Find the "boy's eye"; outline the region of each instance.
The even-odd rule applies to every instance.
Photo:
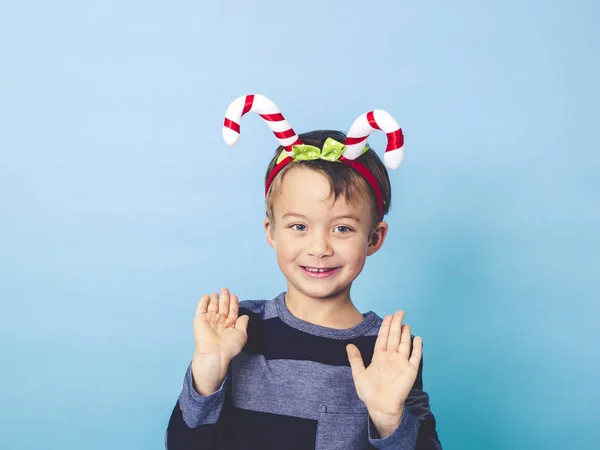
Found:
[[[306,227],[305,225],[301,224],[294,224],[290,227],[296,231],[305,231]]]
[[[341,233],[346,233],[352,231],[352,229],[350,227],[346,226],[339,226],[335,228],[337,229],[336,230]]]

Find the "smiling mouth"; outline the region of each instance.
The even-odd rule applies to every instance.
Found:
[[[317,268],[305,266],[300,266],[302,269],[310,273],[326,273],[339,269],[339,267],[325,268]]]

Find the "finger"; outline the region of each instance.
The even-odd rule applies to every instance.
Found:
[[[226,288],[222,288],[220,292],[219,303],[219,313],[225,315],[223,316],[227,317],[229,312],[230,297],[230,293],[228,289]]]
[[[234,322],[237,320],[239,312],[239,301],[237,295],[233,294],[231,294],[229,309],[228,318],[233,320]]]
[[[361,373],[365,371],[364,363],[359,349],[353,344],[347,344],[346,348],[353,378],[356,379]]]
[[[248,325],[249,321],[249,317],[248,315],[244,315],[239,317],[235,323],[235,328],[241,331],[247,332]]]
[[[207,308],[207,312],[218,312],[218,305],[219,297],[217,293],[212,293],[210,296],[210,301]]]
[[[400,343],[398,347],[398,352],[402,355],[408,360],[410,356],[411,346],[411,330],[410,325],[406,324],[402,328],[401,339]]]
[[[387,350],[392,351],[398,351],[399,346],[401,341],[402,323],[404,316],[404,311],[397,311],[394,315],[391,323],[390,330],[387,342]]]
[[[205,294],[203,294],[198,302],[195,314],[197,316],[201,314],[203,314],[207,312],[207,307],[210,299],[209,295]]]
[[[374,351],[386,351],[387,345],[389,330],[392,317],[391,315],[386,315],[382,322],[381,326],[380,326],[377,339],[374,347]]]
[[[422,352],[423,344],[421,337],[415,336],[413,343],[413,349],[412,354],[409,361],[412,366],[418,370],[422,356]]]

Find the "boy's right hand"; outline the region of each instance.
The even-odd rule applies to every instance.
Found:
[[[208,395],[215,392],[220,386],[226,374],[229,363],[236,355],[240,353],[247,341],[247,328],[249,316],[245,315],[238,318],[238,299],[236,295],[230,294],[228,289],[222,288],[219,296],[216,292],[210,295],[204,294],[198,304],[194,320],[195,350],[191,368],[196,391],[201,395]]]

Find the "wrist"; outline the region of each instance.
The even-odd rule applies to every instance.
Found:
[[[228,367],[229,363],[225,360],[220,360],[213,358],[206,358],[195,354],[191,364],[191,376],[194,390],[201,396],[205,396],[213,394],[218,390],[227,374]]]
[[[400,424],[403,416],[404,405],[401,406],[400,412],[396,413],[383,412],[375,410],[369,410],[369,415],[379,434],[382,439],[392,434]]]

